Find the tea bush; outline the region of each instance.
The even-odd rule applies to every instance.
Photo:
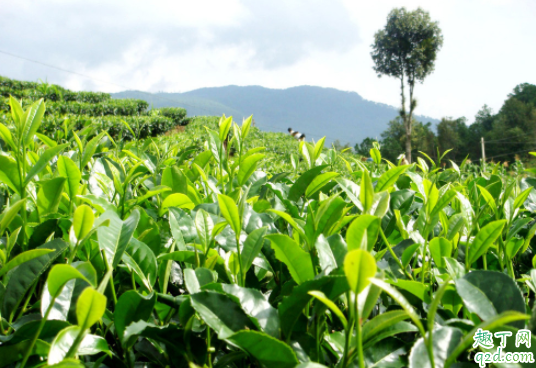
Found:
[[[163,134],[177,125],[170,119],[160,115],[142,116],[108,116],[96,117],[85,115],[66,114],[59,118],[52,116],[45,116],[39,132],[52,137],[56,136],[56,133],[66,136],[65,131],[61,131],[66,123],[70,129],[80,130],[84,128],[90,128],[95,136],[99,132],[106,131],[113,139],[123,139],[128,140],[151,137]]]
[[[113,139],[126,139],[143,138],[160,135],[179,125],[186,125],[186,109],[180,108],[148,109],[149,105],[146,101],[127,99],[111,99],[110,94],[97,92],[76,92],[65,89],[59,86],[46,83],[23,82],[0,77],[0,96],[4,97],[0,102],[0,111],[9,113],[9,96],[20,99],[23,104],[27,105],[42,99],[47,103],[47,108],[38,132],[56,138],[66,135],[66,130],[87,128],[93,130],[93,132],[106,130]]]
[[[154,111],[158,114],[168,118],[172,120],[175,126],[176,125],[186,125],[186,124],[185,120],[187,113],[186,109],[182,108],[170,107],[165,108],[155,109],[151,111]]]
[[[288,135],[262,132],[252,126],[251,117],[238,126],[231,118],[194,118],[180,134],[128,140],[90,124],[70,125],[63,120],[54,134],[39,134],[48,104],[41,100],[23,107],[13,97],[0,129],[4,149],[0,158],[0,187],[5,203],[0,220],[0,367],[135,367],[323,367],[471,367],[476,353],[488,351],[473,344],[476,331],[535,331],[533,307],[536,284],[532,242],[535,233],[536,179],[522,170],[507,172],[499,165],[462,163],[445,168],[438,162],[421,156],[416,164],[404,165],[383,160],[375,147],[371,151],[374,162],[363,162],[353,155],[325,148],[323,139],[315,143],[298,142]],[[512,336],[502,351],[535,353],[536,341],[529,347],[515,345]],[[124,131],[138,138],[134,124],[124,123]]]

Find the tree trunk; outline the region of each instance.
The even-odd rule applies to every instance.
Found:
[[[406,113],[405,102],[404,79],[404,72],[402,71],[400,79],[401,81],[401,106],[400,115],[402,119],[404,125],[406,136],[405,148],[406,154],[405,154],[408,165],[411,163],[411,104],[411,88],[410,91],[410,119],[408,122],[408,116]]]
[[[411,146],[412,120],[413,112],[416,106],[416,101],[413,97],[413,92],[415,80],[414,78],[408,78],[409,90],[409,96],[410,104],[409,113],[406,117],[407,121],[405,126],[406,130],[406,159],[409,165],[412,161],[411,152],[412,148]]]
[[[412,160],[411,151],[412,150],[411,143],[411,125],[405,124],[406,128],[406,140],[405,145],[406,155],[406,159],[408,164],[411,164]]]

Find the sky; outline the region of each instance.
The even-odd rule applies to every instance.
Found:
[[[116,92],[129,88],[150,92],[183,92],[204,87],[235,85],[259,85],[270,88],[285,88],[302,85],[329,87],[356,92],[366,99],[395,106],[400,105],[400,85],[397,79],[386,77],[377,78],[370,54],[375,32],[385,27],[387,15],[392,8],[405,6],[409,11],[420,7],[429,12],[432,20],[438,21],[444,37],[443,47],[438,53],[434,72],[414,88],[418,104],[416,113],[435,118],[464,116],[470,122],[485,103],[497,113],[509,93],[520,83],[536,83],[536,21],[536,0],[366,0],[188,0],[159,1],[121,0],[28,0],[4,2],[0,10],[0,75],[28,81],[45,80],[71,89]],[[68,73],[17,57],[13,55],[91,77]]]

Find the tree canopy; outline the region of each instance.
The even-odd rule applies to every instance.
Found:
[[[401,106],[400,115],[404,123],[405,135],[406,158],[411,162],[412,115],[417,103],[413,96],[415,83],[424,81],[425,77],[434,70],[434,65],[437,54],[443,43],[443,37],[437,22],[432,22],[429,13],[419,8],[414,11],[409,11],[404,8],[391,10],[388,16],[386,27],[375,34],[375,40],[372,46],[373,50],[371,54],[375,64],[374,68],[379,77],[386,75],[400,79],[401,85]],[[405,82],[409,88],[409,113],[406,107]]]
[[[414,83],[414,81],[421,81],[434,70],[436,55],[443,43],[443,38],[437,22],[432,22],[429,13],[419,8],[414,11],[408,11],[404,8],[394,9],[388,14],[386,27],[375,34],[375,41],[373,45],[372,57],[375,63],[374,69],[379,76],[386,75],[398,78],[407,78],[408,84]]]

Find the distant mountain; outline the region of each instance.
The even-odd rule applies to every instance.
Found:
[[[189,116],[203,115],[232,116],[239,124],[246,116],[253,115],[257,127],[267,131],[286,131],[290,127],[306,134],[307,140],[317,140],[324,136],[329,144],[337,139],[342,143],[349,143],[353,146],[367,137],[378,137],[386,129],[388,122],[398,115],[397,108],[384,104],[366,100],[355,92],[346,92],[335,89],[310,86],[301,86],[284,89],[271,89],[258,86],[228,86],[204,88],[182,93],[157,93],[153,94],[137,91],[127,91],[111,94],[115,98],[135,98],[144,99],[155,107],[178,106],[186,108]],[[416,119],[423,122],[430,122],[435,126],[439,120],[418,115]]]

